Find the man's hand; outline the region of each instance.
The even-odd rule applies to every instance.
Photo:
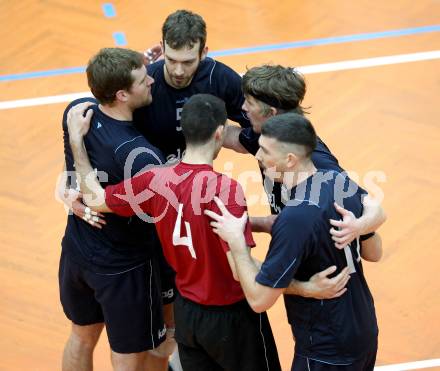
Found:
[[[161,44],[157,44],[146,50],[143,54],[144,54],[144,64],[147,66],[161,59],[163,59],[162,49],[160,45]]]
[[[90,106],[95,104],[92,102],[86,102],[73,106],[69,111],[67,115],[67,125],[69,134],[70,142],[74,142],[76,143],[81,142],[83,138],[87,133],[90,127],[91,118],[93,114],[93,110],[91,109],[87,110]],[[84,115],[85,111],[87,113]]]
[[[332,266],[321,272],[317,273],[311,277],[309,281],[304,283],[305,285],[302,293],[304,297],[310,297],[318,299],[330,299],[339,297],[344,294],[347,290],[346,285],[350,277],[348,267],[344,268],[338,275],[332,278],[328,278],[328,276],[335,272],[337,268],[336,266]]]
[[[66,188],[62,194],[60,194],[58,200],[62,202],[66,206],[67,210],[71,210],[73,214],[87,222],[91,225],[99,229],[102,229],[102,226],[106,224],[103,214],[92,210],[84,204],[82,200],[82,193],[74,189]]]
[[[74,214],[82,219],[91,225],[99,229],[102,229],[102,226],[106,224],[103,214],[92,210],[82,203],[82,197],[78,197],[77,199],[72,202],[72,206],[71,208]]]
[[[217,234],[226,242],[231,246],[230,242],[242,238],[244,239],[244,233],[245,227],[248,219],[246,211],[240,218],[238,218],[232,215],[226,208],[222,201],[218,197],[214,197],[214,200],[219,208],[221,213],[220,215],[210,210],[205,210],[204,213],[213,220],[210,224],[213,229],[213,232]]]
[[[331,228],[330,231],[332,238],[335,242],[335,246],[339,249],[343,249],[344,248],[360,235],[362,226],[358,219],[354,215],[351,211],[345,209],[338,205],[339,204],[334,203],[337,212],[342,215],[342,220],[336,220],[330,219],[330,224],[335,228]]]

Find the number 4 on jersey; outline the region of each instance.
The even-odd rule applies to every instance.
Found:
[[[173,232],[173,246],[187,246],[192,258],[196,259],[195,251],[193,246],[192,237],[191,231],[189,223],[185,221],[186,236],[184,237],[181,236],[181,225],[183,210],[183,204],[179,204],[179,208],[177,217]]]

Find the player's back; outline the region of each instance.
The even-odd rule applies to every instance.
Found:
[[[157,244],[157,238],[154,226],[146,225],[138,217],[126,218],[109,213],[106,217],[106,224],[100,229],[91,226],[86,222],[74,215],[69,215],[64,238],[63,245],[79,263],[96,272],[105,273],[117,272],[131,268],[139,264],[144,264],[147,257],[151,256],[153,246]],[[97,173],[100,182],[103,186],[120,182],[126,176],[131,176],[156,159],[149,157],[144,153],[133,156],[133,161],[128,160],[130,152],[139,148],[148,149],[151,153],[157,152],[134,127],[131,122],[116,120],[106,115],[98,108],[96,99],[90,98],[82,98],[74,101],[66,108],[63,119],[64,145],[67,171],[71,174],[70,181],[73,187],[77,186],[72,152],[70,148],[66,120],[68,110],[74,105],[86,101],[90,101],[96,104],[90,107],[94,111],[89,131],[85,137],[85,144],[91,164]],[[157,163],[160,162],[160,152],[159,155]]]
[[[155,198],[152,204],[152,213],[156,218],[156,226],[166,259],[176,272],[176,285],[181,295],[186,298],[200,304],[211,305],[228,305],[244,299],[244,295],[239,283],[234,280],[226,255],[229,246],[212,231],[209,218],[204,215],[204,210],[208,209],[220,212],[212,198],[217,195],[232,213],[241,216],[246,207],[242,189],[236,182],[226,176],[213,171],[211,165],[195,165],[180,163],[175,166],[153,170],[155,174],[148,188],[163,195]],[[245,234],[249,247],[254,245],[249,224]]]
[[[357,239],[342,251],[336,248],[329,232],[331,227],[329,219],[341,219],[334,206],[335,201],[354,213],[357,218],[362,214],[361,191],[351,195],[346,194],[349,178],[337,172],[320,171],[308,180],[303,197],[292,196],[292,202],[288,203],[279,217],[281,222],[293,222],[299,218],[307,219],[309,237],[305,253],[295,275],[296,279],[307,280],[314,274],[336,264],[338,273],[348,265],[352,268],[347,292],[338,298],[327,300],[319,300],[288,295],[284,297],[289,321],[292,325],[296,339],[296,347],[298,354],[314,357],[318,354],[330,362],[352,361],[361,356],[366,351],[377,336],[377,323],[373,299],[364,276],[360,255],[360,247]],[[313,187],[314,183],[321,183],[320,187]],[[319,182],[318,177],[328,180]]]

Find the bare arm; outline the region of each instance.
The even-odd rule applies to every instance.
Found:
[[[382,245],[382,241],[380,236],[377,232],[373,236],[361,242],[361,257],[366,260],[372,262],[377,262],[381,259],[383,252]]]
[[[90,210],[90,208],[83,204],[82,199],[82,194],[77,190],[70,187],[67,182],[68,178],[66,168],[66,164],[64,163],[63,170],[58,179],[56,187],[55,196],[58,201],[64,204],[66,211],[73,212],[74,215],[83,219],[93,226],[99,229],[102,229],[102,226],[106,224],[103,214]]]
[[[309,281],[304,282],[302,281],[292,280],[289,286],[286,288],[284,293],[290,295],[295,295],[318,299],[330,299],[338,297],[344,294],[347,290],[346,285],[350,277],[348,267],[344,268],[339,274],[332,278],[327,277],[336,271],[336,266],[331,266],[325,270],[317,273],[311,277]]]
[[[85,118],[83,115],[84,112],[91,103],[80,104],[70,109],[68,113],[67,120],[70,142],[75,164],[75,168],[80,187],[83,193],[84,200],[89,207],[96,211],[103,212],[111,212],[105,202],[105,191],[101,186],[91,165],[85,148],[83,138],[89,129],[90,125],[90,121],[93,114],[93,110],[88,110]]]
[[[230,149],[234,150],[235,152],[247,154],[248,152],[239,141],[239,135],[242,129],[240,127],[232,125],[228,125],[226,128],[226,132],[223,144],[224,147]]]
[[[236,281],[239,281],[239,277],[238,276],[235,262],[231,252],[232,251],[228,251],[227,253],[227,257],[229,265],[230,265],[233,276]],[[251,257],[254,263],[258,270],[259,270],[262,264],[263,263],[254,257],[252,255]],[[251,250],[248,246],[249,254],[251,254]]]
[[[223,215],[219,215],[209,210],[205,210],[205,214],[215,220],[211,223],[214,233],[216,233],[229,244],[239,279],[247,300],[249,304],[255,312],[263,312],[272,306],[285,289],[282,288],[273,288],[261,285],[255,279],[259,271],[259,268],[251,256],[248,248],[246,244],[243,232],[247,221],[247,212],[241,218],[237,218],[230,214],[221,201],[217,198],[214,199]]]
[[[269,216],[261,217],[249,217],[249,219],[251,226],[252,232],[260,232],[271,233],[272,226],[275,221],[277,217],[277,215],[267,215]]]
[[[65,205],[67,209],[72,209],[72,205],[74,201],[80,198],[80,192],[74,189],[69,188],[67,182],[68,180],[66,168],[66,164],[64,163],[63,169],[61,173],[58,177],[55,192],[55,196],[56,200]]]
[[[369,195],[365,195],[362,202],[364,207],[362,216],[358,219],[361,226],[359,231],[359,235],[362,235],[374,232],[386,221],[386,214],[381,205],[380,202]]]
[[[226,254],[228,262],[232,272],[234,280],[239,281],[235,264],[235,262],[232,255],[231,251],[228,251]]]
[[[342,220],[335,220],[331,219],[330,224],[335,228],[331,228],[330,232],[337,248],[342,249],[358,237],[362,235],[374,232],[378,228],[385,222],[386,218],[385,212],[378,201],[368,195],[364,197],[363,202],[364,209],[361,217],[357,218],[350,211],[343,208],[335,203],[335,209],[342,215]]]
[[[243,247],[246,247],[245,244],[244,238],[240,239],[234,239],[230,244],[233,257],[236,264],[238,276],[247,300],[249,304],[255,312],[259,313],[265,311],[274,305],[279,296],[283,294],[284,289],[280,288],[273,288],[259,284],[255,279],[259,271],[259,269],[250,255]]]

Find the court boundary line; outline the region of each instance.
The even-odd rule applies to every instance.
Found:
[[[207,54],[210,56],[219,57],[254,53],[292,49],[333,44],[338,44],[352,42],[366,41],[379,39],[413,35],[440,31],[440,25],[430,25],[428,26],[423,26],[392,30],[363,33],[336,36],[324,37],[306,40],[280,43],[249,47],[236,48],[216,51]]]
[[[402,54],[390,56],[376,57],[363,59],[351,60],[328,63],[311,65],[298,67],[298,70],[305,75],[310,74],[328,72],[375,67],[382,66],[439,59],[440,59],[440,50],[422,52],[407,54]],[[5,101],[0,101],[0,110],[19,108],[59,103],[70,102],[75,99],[93,95],[89,92],[80,92],[60,95]]]
[[[325,37],[298,41],[270,44],[221,50],[209,52],[207,56],[214,57],[219,57],[257,53],[309,47],[352,42],[357,42],[396,37],[407,36],[436,32],[440,32],[440,25],[429,25],[399,29],[356,34]],[[74,67],[40,71],[27,72],[4,75],[0,75],[0,82],[13,81],[34,78],[38,78],[66,74],[79,73],[87,67],[81,66],[79,67]],[[120,32],[113,35],[117,46],[118,42],[127,43],[125,34]]]
[[[379,366],[375,366],[374,370],[377,371],[401,371],[414,370],[430,368],[438,366],[440,366],[440,358],[436,359],[433,359],[417,361],[404,363],[387,365]]]

